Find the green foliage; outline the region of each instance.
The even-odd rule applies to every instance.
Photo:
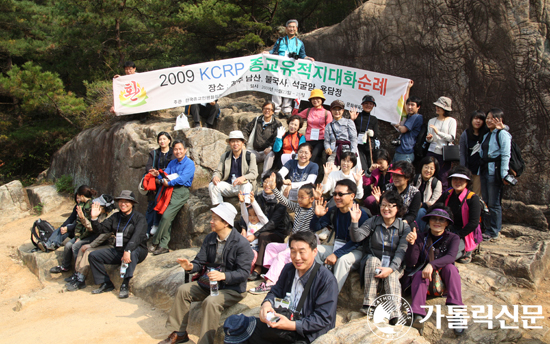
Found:
[[[37,205],[33,207],[33,209],[36,215],[41,215],[43,210],[43,205],[42,203],[38,203]]]
[[[61,193],[74,194],[73,178],[69,175],[64,175],[62,176],[56,180],[55,185],[58,192]]]

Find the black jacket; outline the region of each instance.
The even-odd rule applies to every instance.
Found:
[[[262,115],[255,118],[250,122],[246,126],[243,131],[244,137],[248,140],[254,128],[255,123],[257,122],[253,145],[253,149],[257,151],[262,151],[269,147],[272,147],[275,141],[277,134],[277,129],[283,125],[273,116],[271,122],[265,126],[265,130],[263,127],[263,120],[264,116]]]
[[[338,287],[336,279],[332,273],[322,265],[318,271],[312,284],[309,295],[307,297],[302,310],[302,319],[296,322],[296,331],[311,342],[320,336],[326,333],[335,327],[336,315],[338,296]],[[269,300],[273,306],[275,298],[284,298],[286,294],[291,292],[296,270],[292,263],[287,263],[283,269],[276,284],[272,288],[264,300],[264,302]],[[302,276],[304,286],[307,282],[307,279],[315,263],[308,272]]]
[[[292,220],[289,218],[286,207],[278,202],[277,199],[271,200],[266,200],[260,192],[255,198],[258,203],[266,216],[270,221],[259,230],[253,234],[257,237],[263,232],[273,232],[274,234],[278,234],[284,239],[289,233],[292,226]]]
[[[149,154],[148,161],[147,161],[145,173],[148,173],[151,168],[159,169],[163,169],[163,171],[167,167],[169,162],[174,159],[173,154],[173,149],[169,147],[169,150],[164,156],[161,152],[159,147],[158,149],[152,150]]]
[[[248,240],[241,235],[237,230],[233,229],[227,239],[223,252],[223,266],[221,271],[225,273],[225,280],[219,283],[219,289],[231,289],[241,293],[246,292],[247,279],[250,274],[252,262],[254,256]],[[213,267],[216,258],[217,238],[217,233],[213,232],[206,236],[199,252],[191,263],[193,264],[193,269],[188,273],[200,272],[204,266]]]
[[[118,212],[114,214],[100,223],[97,220],[91,221],[92,227],[94,231],[94,234],[111,233],[116,235],[117,231],[122,231],[124,228],[123,241],[123,247],[115,247],[119,252],[128,250],[133,251],[137,248],[140,247],[147,252],[147,239],[146,235],[147,229],[147,222],[144,215],[134,210],[130,215],[126,215],[121,212]]]

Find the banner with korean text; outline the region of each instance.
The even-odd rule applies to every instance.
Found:
[[[312,89],[322,89],[326,98],[325,105],[337,99],[344,101],[348,110],[353,107],[361,108],[361,98],[368,93],[375,98],[377,105],[372,112],[378,119],[394,123],[398,122],[403,114],[403,107],[409,79],[343,66],[320,62],[300,59],[296,60],[282,56],[260,54],[249,56],[158,70],[113,78],[113,89],[115,104],[115,111],[118,116],[165,109],[199,103],[207,103],[236,92],[249,91],[257,91],[294,99],[307,100]]]

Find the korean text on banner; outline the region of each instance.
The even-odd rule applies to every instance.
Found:
[[[377,105],[372,112],[378,119],[394,123],[398,121],[403,114],[404,97],[406,93],[409,80],[407,79],[360,69],[301,59],[296,60],[282,56],[260,54],[249,56],[158,70],[113,78],[113,91],[117,116],[165,109],[193,104],[210,102],[233,93],[245,91],[257,91],[289,98],[307,99],[312,89],[322,89],[328,104],[337,99],[343,100],[347,109],[354,107],[361,108],[361,100],[364,95],[369,94],[375,97]]]

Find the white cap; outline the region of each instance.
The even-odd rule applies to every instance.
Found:
[[[217,206],[216,207],[211,209],[212,213],[213,212],[220,217],[225,221],[232,227],[234,226],[234,220],[237,214],[237,211],[235,207],[230,203],[226,202],[222,202]]]
[[[455,173],[447,177],[450,178],[454,178],[452,177],[461,178],[466,180],[470,180],[471,179],[464,174],[459,173]]]
[[[246,139],[245,139],[243,134],[242,131],[238,130],[234,130],[229,133],[229,136],[227,140],[226,141],[228,142],[233,139],[239,139],[243,141],[244,142],[246,142]]]

